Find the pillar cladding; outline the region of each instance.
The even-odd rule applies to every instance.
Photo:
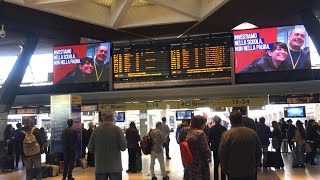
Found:
[[[67,126],[67,120],[69,119],[73,119],[74,125],[73,123],[73,128],[77,129],[78,135],[77,133],[76,150],[76,158],[79,159],[81,154],[81,118],[81,96],[68,94],[66,95],[55,95],[51,96],[51,153],[63,152],[62,136],[62,132]]]
[[[0,90],[0,141],[3,140],[3,132],[6,125],[7,117],[12,106],[15,100],[16,95],[18,91],[28,65],[37,45],[39,38],[36,36],[31,36],[27,38],[25,42],[22,46],[23,48],[20,53],[8,77]]]

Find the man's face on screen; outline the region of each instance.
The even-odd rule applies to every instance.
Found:
[[[82,65],[79,65],[79,68],[83,74],[91,74],[93,70],[93,64],[88,61],[86,61],[86,63]]]
[[[106,46],[100,46],[95,53],[96,60],[102,62],[104,62],[106,60],[108,49]]]
[[[298,47],[300,48],[304,43],[305,35],[305,31],[301,29],[294,29],[289,36],[290,46],[293,47]]]

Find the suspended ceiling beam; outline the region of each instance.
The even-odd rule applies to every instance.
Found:
[[[119,24],[123,18],[126,14],[128,10],[131,6],[133,2],[133,0],[115,0],[117,1],[112,1],[111,7],[111,11],[110,12],[112,21],[111,23],[113,28],[117,28]]]

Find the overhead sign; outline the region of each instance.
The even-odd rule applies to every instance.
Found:
[[[100,112],[105,109],[109,109],[114,111],[135,110],[161,109],[193,109],[203,107],[209,107],[213,108],[220,107],[229,107],[252,106],[259,106],[264,105],[268,103],[268,98],[266,97],[256,97],[252,98],[248,97],[250,98],[235,98],[231,99],[213,100],[185,100],[177,102],[178,101],[170,102],[156,102],[134,103],[112,104],[99,104],[99,108],[98,109]]]
[[[232,107],[249,106],[255,106],[268,104],[268,100],[267,97],[257,97],[253,98],[247,97],[249,98],[239,98],[227,99],[217,100],[213,100],[213,103],[212,103],[214,107]]]

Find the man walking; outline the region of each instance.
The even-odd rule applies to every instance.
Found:
[[[166,123],[166,117],[163,117],[162,119],[161,130],[167,137],[166,141],[163,144],[164,149],[165,147],[166,155],[166,159],[170,160],[172,158],[169,155],[169,146],[170,140],[169,136],[170,134],[170,130],[167,124]]]
[[[26,172],[26,180],[32,180],[35,175],[36,179],[36,180],[40,180],[42,179],[41,158],[42,140],[40,136],[39,129],[33,126],[30,119],[29,118],[23,120],[23,124],[24,126],[21,130],[20,138],[19,140],[20,150],[23,154],[25,164]]]
[[[150,169],[152,177],[152,180],[156,180],[157,178],[155,175],[154,171],[155,159],[157,158],[159,162],[161,171],[163,178],[163,180],[165,180],[169,179],[165,170],[164,160],[163,151],[163,143],[166,142],[167,138],[168,138],[166,134],[162,132],[161,127],[162,127],[162,123],[161,122],[157,122],[156,124],[156,128],[155,129],[150,131],[150,136],[152,140],[152,142],[151,155],[150,153],[151,158]]]
[[[95,156],[95,163],[96,171],[95,169],[96,176],[96,180],[105,180],[110,178],[110,180],[122,180],[122,170],[121,151],[125,151],[127,146],[127,142],[122,131],[119,127],[114,125],[114,112],[108,109],[101,112],[102,120],[102,124],[95,129],[92,134],[88,146],[89,152],[94,152]]]
[[[218,170],[219,164],[220,163],[218,157],[218,151],[221,137],[224,131],[225,132],[227,129],[223,126],[221,124],[221,118],[218,116],[214,116],[213,121],[214,119],[215,125],[210,128],[209,133],[209,137],[210,147],[213,152],[214,166],[214,180],[218,180],[219,178],[219,174]],[[222,170],[220,172],[221,176],[221,180],[225,180],[226,178],[226,176]]]
[[[222,169],[222,171],[226,173],[228,177],[228,180],[256,180],[257,167],[259,166],[261,159],[261,144],[259,139],[255,131],[242,125],[242,115],[239,111],[235,111],[230,113],[230,120],[232,127],[231,129],[223,133],[220,143],[218,154]]]
[[[65,179],[68,178],[68,180],[74,180],[73,176],[72,178],[72,173],[76,156],[76,147],[77,135],[77,131],[72,127],[73,125],[73,119],[68,119],[67,122],[68,127],[63,130],[62,135],[62,140],[64,156],[64,163],[63,176],[63,180],[67,180]]]

